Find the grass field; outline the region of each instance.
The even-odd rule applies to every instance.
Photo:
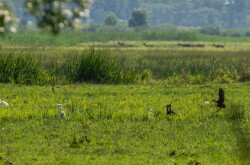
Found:
[[[218,43],[226,46],[222,48],[213,48],[211,42],[198,42],[207,45],[203,48],[184,48],[176,46],[179,42],[147,42],[151,47],[142,46],[144,42],[122,41],[132,46],[117,47],[117,42],[97,43],[84,43],[69,47],[3,45],[0,51],[0,98],[11,105],[7,107],[0,106],[0,164],[142,164],[250,164],[250,126],[249,122],[250,84],[250,49],[248,43]],[[225,91],[225,99],[226,108],[220,109],[211,101],[218,98],[218,90],[221,86]],[[174,110],[180,114],[172,116],[166,115],[165,106],[171,103]],[[60,118],[59,109],[55,104],[62,104],[66,114],[65,118]],[[151,120],[148,111],[153,108],[153,115]],[[97,72],[87,72],[85,68],[91,68]],[[111,77],[100,77],[104,74],[109,73]],[[88,53],[93,51],[93,47],[98,53]]]
[[[33,46],[46,46],[50,45],[57,46],[72,46],[83,43],[92,42],[101,42],[124,41],[133,41],[137,42],[142,41],[165,41],[163,42],[171,41],[175,42],[176,41],[185,41],[202,42],[207,41],[205,42],[238,43],[250,43],[250,37],[228,37],[218,36],[199,34],[195,32],[189,31],[170,31],[159,30],[155,31],[120,32],[114,31],[104,32],[106,31],[100,32],[76,32],[62,31],[59,35],[55,36],[50,34],[46,32],[28,31],[21,31],[15,34],[9,33],[0,36],[1,45],[9,45],[28,46],[32,45]]]
[[[25,86],[1,84],[1,97],[10,103],[10,107],[2,107],[0,111],[1,124],[0,145],[0,163],[11,161],[17,164],[62,164],[140,164],[198,164],[249,164],[249,108],[250,96],[249,92],[250,84],[246,83],[211,85],[213,84],[197,85],[186,85],[176,86],[160,83],[158,84],[136,85],[95,85],[87,84],[55,87],[55,95],[48,86]],[[214,103],[205,104],[205,101],[217,99],[218,87],[224,87],[226,94],[226,109],[217,109]],[[166,116],[164,107],[173,101],[173,107],[180,115],[172,116]],[[67,118],[59,119],[59,109],[54,106],[58,103],[63,103]],[[149,121],[147,109],[153,108],[153,118]]]

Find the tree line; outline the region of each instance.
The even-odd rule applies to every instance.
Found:
[[[15,21],[19,16],[16,12],[15,4],[19,3],[23,8],[28,17],[32,17],[34,23],[36,23],[37,27],[51,31],[54,34],[58,34],[60,30],[68,28],[76,28],[83,23],[90,22],[89,20],[98,24],[115,25],[119,22],[123,22],[127,23],[129,27],[134,27],[141,26],[143,27],[168,24],[197,27],[209,25],[215,25],[222,28],[248,28],[250,25],[250,0],[187,0],[178,0],[174,1],[170,0],[94,0],[96,1],[88,0],[0,0],[0,34],[9,31],[15,32],[16,30],[13,25]]]
[[[147,11],[149,23],[152,25],[156,25],[169,24],[185,26],[204,26],[209,24],[213,24],[225,28],[236,28],[249,27],[250,23],[250,0],[184,0],[122,0],[95,0],[92,7],[90,18],[99,23],[104,21],[109,12],[113,12],[119,19],[125,20],[129,20],[131,17],[130,13],[132,13],[133,9],[142,9]]]

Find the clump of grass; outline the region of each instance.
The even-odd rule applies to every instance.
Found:
[[[68,63],[66,66],[65,75],[66,75],[68,80],[70,81],[77,82],[86,82],[103,83],[118,84],[125,83],[123,84],[130,83],[134,83],[138,81],[140,76],[140,72],[136,72],[131,68],[123,68],[119,65],[118,61],[113,58],[109,55],[107,51],[99,50],[95,50],[93,49],[86,53],[82,52],[80,55],[80,57],[73,61]]]
[[[48,77],[47,73],[43,68],[40,62],[30,55],[20,55],[16,56],[8,54],[1,54],[0,63],[0,82],[6,83],[23,84],[31,85],[36,84],[42,85],[47,83]]]
[[[250,68],[243,68],[245,69],[241,69],[239,72],[239,76],[238,77],[239,81],[246,81],[250,80]]]
[[[244,105],[242,103],[238,103],[234,102],[230,104],[229,107],[228,118],[233,121],[240,121],[244,119],[245,118],[245,114]]]
[[[142,72],[135,70],[131,67],[125,67],[119,64],[119,61],[113,57],[111,57],[108,51],[102,50],[93,50],[82,52],[75,52],[70,56],[64,56],[62,61],[58,61],[52,58],[49,62],[42,62],[42,60],[38,60],[37,56],[31,53],[27,52],[17,52],[13,51],[13,53],[3,52],[1,53],[0,66],[0,82],[5,83],[21,84],[30,85],[42,85],[49,84],[53,86],[57,84],[66,84],[82,82],[102,83],[117,84],[123,84],[134,83],[140,81],[146,81],[149,77],[148,72]]]
[[[74,135],[73,140],[71,144],[70,145],[71,148],[80,148],[79,141],[78,143],[77,138],[75,134]]]

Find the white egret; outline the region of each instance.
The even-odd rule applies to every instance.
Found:
[[[150,109],[148,111],[148,116],[150,120],[152,119],[153,111],[154,110]]]
[[[0,106],[9,106],[9,104],[7,102],[3,101],[0,99]]]
[[[65,113],[62,109],[62,107],[60,107],[60,117],[63,118],[65,117]]]
[[[63,110],[63,105],[61,104],[56,104],[57,108],[58,106],[60,111],[59,114],[61,118],[64,118],[66,116],[65,112]]]

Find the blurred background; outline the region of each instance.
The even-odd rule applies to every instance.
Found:
[[[10,32],[15,33],[29,31],[35,32],[40,31],[48,31],[54,34],[58,34],[62,31],[67,32],[77,31],[78,32],[117,32],[121,33],[144,32],[152,33],[151,36],[143,39],[157,39],[153,32],[180,31],[220,36],[239,37],[250,37],[250,0],[180,0],[176,1],[170,0],[0,0],[0,33]]]

